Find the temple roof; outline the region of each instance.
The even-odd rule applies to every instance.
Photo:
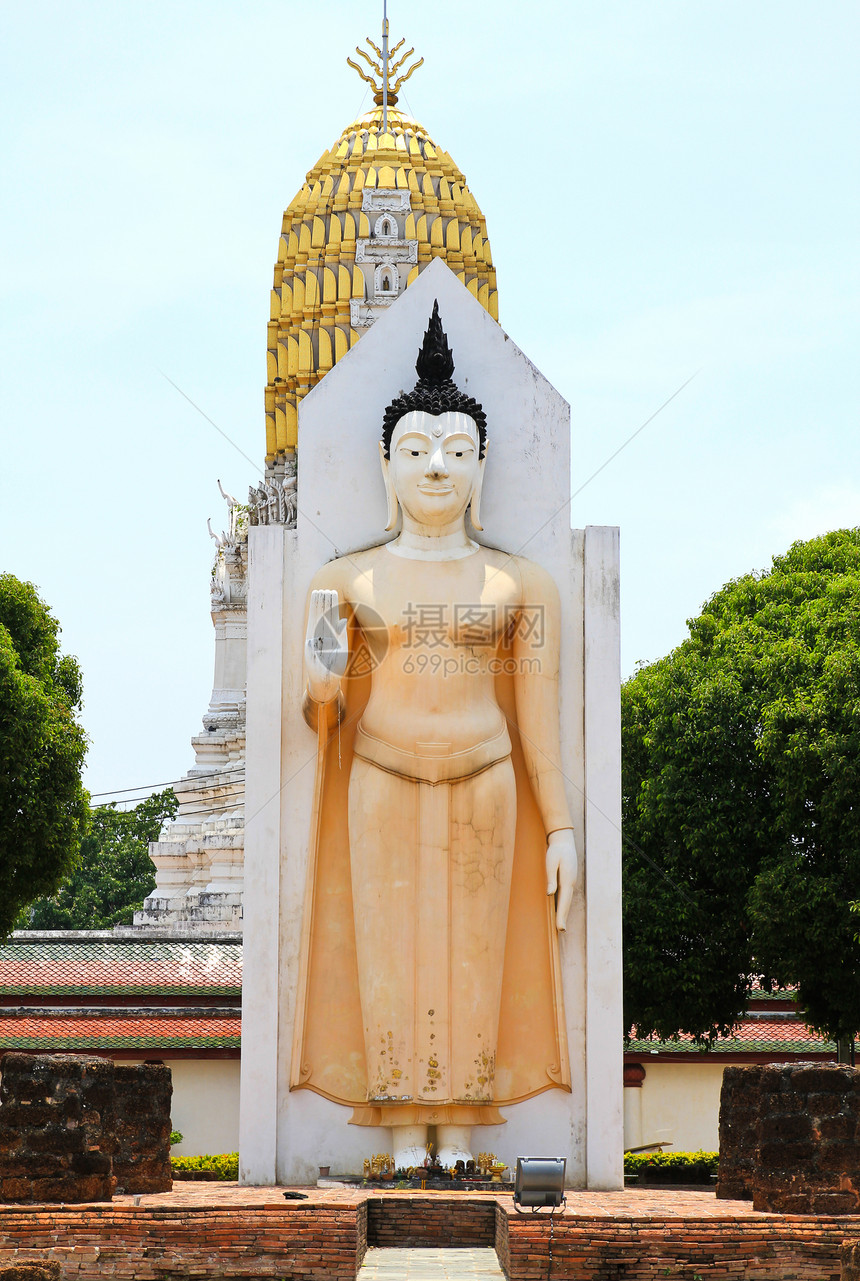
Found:
[[[36,1050],[44,1052],[96,1052],[100,1050],[156,1050],[160,1052],[177,1049],[213,1050],[238,1049],[240,1044],[241,1020],[238,1010],[213,1010],[71,1009],[56,1007],[52,1009],[27,1008],[16,1011],[0,1008],[0,1050]]]
[[[144,1051],[172,1054],[179,1057],[235,1057],[239,1054],[241,1023],[242,944],[239,935],[178,938],[135,931],[134,935],[108,932],[19,932],[0,947],[0,1050],[111,1052],[122,1057]],[[750,1009],[729,1038],[719,1038],[706,1053],[686,1035],[675,1041],[633,1039],[624,1048],[629,1060],[774,1061],[784,1058],[833,1058],[835,1045],[817,1036],[797,1013],[794,992],[755,993]]]
[[[300,400],[359,338],[364,331],[434,257],[441,257],[494,318],[498,318],[496,280],[484,218],[461,171],[449,154],[433,142],[422,125],[403,112],[389,107],[385,131],[381,105],[349,124],[331,148],[323,153],[283,216],[269,322],[266,455],[269,465],[297,446],[297,407]]]
[[[37,996],[163,995],[228,996],[238,998],[241,992],[242,942],[149,940],[73,938],[63,934],[54,939],[44,935],[38,939],[16,938],[0,946],[0,998],[20,995]]]
[[[820,1037],[789,1009],[782,1011],[751,1013],[737,1024],[731,1036],[718,1038],[708,1051],[701,1050],[689,1035],[681,1035],[677,1041],[632,1039],[625,1048],[629,1054],[672,1056],[693,1054],[711,1058],[716,1057],[755,1055],[780,1056],[835,1055],[836,1044]]]

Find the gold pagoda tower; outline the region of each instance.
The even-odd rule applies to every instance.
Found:
[[[374,89],[374,109],[348,125],[334,145],[320,157],[284,214],[275,270],[268,330],[268,377],[265,395],[267,476],[273,479],[290,470],[296,447],[299,402],[433,259],[440,256],[491,315],[498,320],[496,279],[484,217],[454,159],[434,143],[423,126],[396,107],[399,89],[423,59],[394,79],[413,51],[392,62],[404,42],[388,50],[385,30],[382,50],[367,40],[378,61],[359,48],[355,49],[372,73],[347,60]]]

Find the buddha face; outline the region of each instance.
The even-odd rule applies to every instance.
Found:
[[[448,525],[463,517],[478,483],[482,466],[479,456],[479,437],[475,421],[464,413],[450,412],[437,416],[421,411],[412,411],[399,420],[392,435],[390,446],[390,482],[405,514],[421,525],[438,527]]]

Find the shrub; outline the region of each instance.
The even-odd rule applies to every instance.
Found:
[[[224,1154],[176,1157],[171,1157],[171,1165],[174,1173],[180,1175],[185,1172],[204,1171],[211,1171],[215,1173],[218,1181],[238,1181],[238,1152]]]
[[[716,1175],[718,1169],[719,1153],[699,1150],[695,1152],[664,1152],[624,1153],[624,1170],[626,1175],[637,1174],[643,1181],[658,1182],[663,1175],[667,1182],[709,1182],[712,1175]]]

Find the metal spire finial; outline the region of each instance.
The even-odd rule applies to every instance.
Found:
[[[387,14],[387,0],[383,0],[383,23],[382,27],[383,47],[383,132],[388,132],[388,90],[389,68],[389,53],[388,40],[389,32]]]
[[[374,101],[377,106],[382,106],[382,119],[383,133],[388,131],[388,108],[396,105],[400,88],[423,63],[423,56],[390,85],[390,81],[414,53],[413,46],[396,61],[392,61],[406,41],[402,38],[394,47],[389,49],[389,28],[387,16],[387,0],[383,0],[382,48],[380,48],[368,37],[366,43],[380,61],[375,61],[362,49],[356,46],[356,53],[364,60],[375,75],[368,75],[361,66],[348,57],[346,61],[374,91]]]

